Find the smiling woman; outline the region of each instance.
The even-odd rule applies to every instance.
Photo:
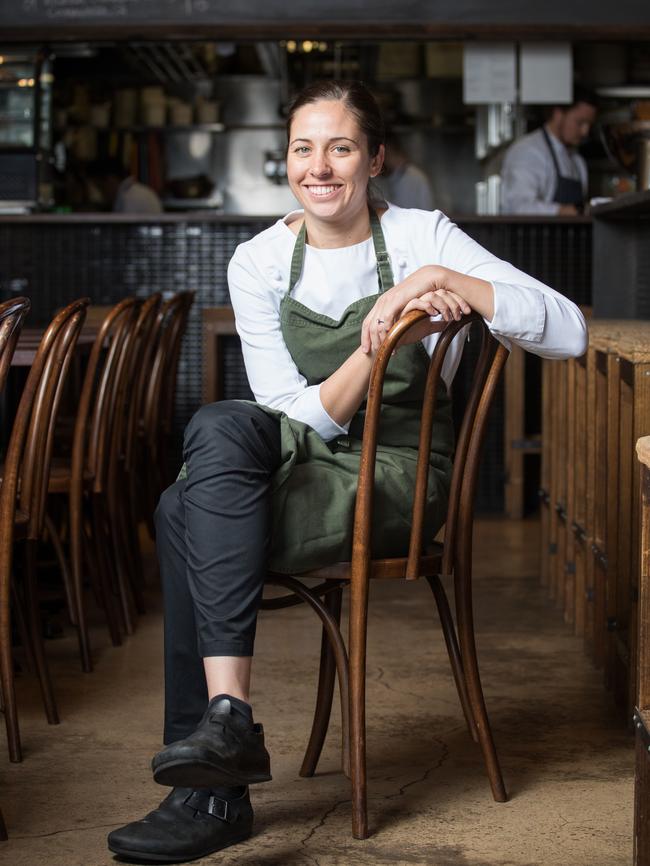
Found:
[[[310,238],[312,245],[319,247],[341,247],[341,233],[347,231],[347,245],[364,240],[368,233],[369,179],[377,176],[381,171],[384,159],[383,122],[374,100],[360,110],[354,110],[355,99],[361,94],[351,92],[355,85],[351,84],[348,89],[348,99],[344,98],[346,91],[334,83],[313,85],[293,106],[287,121],[288,143],[287,166],[288,180],[293,193],[313,220]]]
[[[393,322],[413,308],[429,312],[418,333],[411,329],[389,366],[385,378],[376,459],[372,557],[404,556],[410,532],[410,508],[416,473],[420,411],[431,353],[445,324],[472,310],[481,314],[495,336],[547,357],[568,357],[585,351],[586,327],[578,308],[558,293],[481,248],[438,211],[405,210],[384,202],[380,208],[369,201],[368,184],[383,168],[383,125],[377,103],[359,82],[324,82],[310,86],[296,98],[288,120],[288,178],[301,207],[237,248],[227,274],[249,382],[257,402],[227,401],[202,407],[187,426],[184,447],[186,471],[163,495],[156,513],[156,535],[165,602],[165,747],[153,760],[154,780],[174,790],[153,813],[109,834],[109,848],[120,855],[164,862],[195,859],[249,837],[253,819],[247,785],[271,779],[262,726],[254,723],[248,695],[257,615],[268,569],[291,574],[349,559],[366,396],[373,360]],[[437,400],[431,445],[427,517],[432,533],[444,520],[450,479],[453,436],[448,391],[463,350],[464,336],[460,331],[447,353]]]

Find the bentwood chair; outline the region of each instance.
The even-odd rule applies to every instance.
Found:
[[[480,316],[474,313],[448,325],[441,335],[431,359],[423,402],[409,550],[404,558],[372,559],[370,544],[373,509],[374,471],[384,376],[393,351],[405,333],[427,315],[417,310],[403,317],[392,327],[374,362],[368,394],[354,522],[351,561],[290,576],[270,574],[267,583],[289,589],[291,594],[264,601],[265,608],[277,608],[307,602],[321,618],[323,629],[319,683],[312,732],[300,772],[301,776],[313,776],[328,728],[335,678],[338,674],[342,707],[343,745],[343,770],[352,777],[352,828],[355,839],[368,837],[366,766],[365,679],[369,581],[373,579],[413,580],[423,576],[428,581],[436,602],[457,690],[471,737],[480,744],[494,800],[504,802],[507,797],[490,728],[479,673],[473,623],[472,594],[472,536],[474,499],[481,448],[489,409],[509,351],[492,336]],[[456,446],[443,543],[434,543],[424,521],[430,446],[437,389],[445,356],[452,339],[470,322],[481,331],[481,347]],[[348,658],[340,627],[341,595],[344,587],[350,587]],[[441,579],[442,575],[454,578],[456,624],[453,618]],[[302,579],[320,580],[316,587],[303,584]]]
[[[129,396],[127,402],[127,412],[119,452],[119,482],[116,486],[117,501],[122,500],[117,527],[123,541],[120,545],[124,552],[126,566],[131,574],[133,586],[142,587],[144,573],[138,533],[140,523],[144,518],[141,508],[142,479],[149,456],[140,446],[141,442],[140,431],[144,426],[147,387],[152,376],[158,336],[157,330],[162,299],[161,293],[154,293],[143,302],[136,326],[136,342],[132,356],[131,371],[129,375]]]
[[[68,496],[69,538],[71,569],[71,619],[77,627],[82,667],[85,672],[93,670],[83,590],[84,556],[94,581],[94,590],[103,608],[113,645],[120,645],[123,631],[133,631],[133,602],[131,597],[135,592],[131,565],[125,562],[132,554],[133,540],[123,525],[129,512],[129,487],[124,476],[124,455],[136,421],[130,414],[138,412],[137,393],[151,368],[142,359],[149,354],[148,336],[161,296],[156,294],[140,305],[136,299],[128,298],[105,310],[89,357],[76,415],[71,457],[54,459],[48,493]],[[66,570],[65,557],[60,557],[62,571]]]
[[[4,388],[13,355],[23,322],[31,306],[29,299],[20,297],[0,304],[0,398],[4,393]],[[2,812],[0,809],[0,841],[6,841],[8,837]]]
[[[158,338],[151,374],[145,396],[144,420],[141,429],[141,449],[147,453],[146,472],[146,495],[140,511],[147,516],[150,533],[153,537],[152,517],[160,494],[170,481],[167,450],[172,431],[176,382],[182,342],[189,314],[194,298],[194,292],[178,292],[162,305],[156,327]]]
[[[10,760],[17,763],[22,760],[14,684],[11,633],[10,601],[13,593],[17,625],[27,654],[36,668],[49,724],[58,724],[58,716],[43,646],[36,580],[36,548],[43,533],[46,495],[53,445],[55,421],[76,343],[84,321],[88,299],[80,299],[72,303],[56,315],[44,333],[23,389],[2,469],[2,485],[0,489],[0,673]],[[18,539],[24,543],[24,575],[19,587],[14,580],[12,572],[14,544]]]
[[[31,303],[29,299],[22,297],[0,303],[0,395],[4,392],[7,376],[15,348],[19,337],[23,322],[31,307]]]

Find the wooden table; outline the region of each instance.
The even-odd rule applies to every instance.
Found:
[[[644,437],[638,440],[636,448],[641,474],[640,488],[641,502],[640,572],[638,611],[638,695],[634,716],[636,741],[635,803],[634,836],[634,866],[650,866],[650,437]]]
[[[203,366],[202,390],[204,403],[215,402],[223,398],[223,349],[222,338],[236,335],[234,310],[230,307],[213,307],[203,309],[202,314]]]

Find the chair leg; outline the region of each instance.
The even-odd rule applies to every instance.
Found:
[[[71,575],[67,559],[64,553],[60,538],[56,527],[53,521],[47,512],[44,514],[44,526],[53,548],[60,570],[63,582],[69,618],[73,626],[77,626],[78,620],[76,601],[74,594]]]
[[[14,763],[22,762],[22,756],[15,690],[13,660],[11,636],[10,596],[9,587],[10,575],[3,573],[2,580],[7,582],[3,588],[3,602],[0,608],[0,683],[3,700],[3,708],[7,737],[9,757],[10,761]]]
[[[136,612],[141,615],[146,613],[142,588],[142,567],[137,553],[133,527],[130,523],[131,515],[130,507],[127,501],[122,501],[122,507],[117,509],[115,530],[116,540],[119,544],[119,550],[123,569],[126,575],[135,604]],[[125,488],[128,480],[124,478]]]
[[[350,729],[349,712],[349,669],[347,653],[337,620],[330,610],[327,600],[324,602],[296,579],[288,576],[283,577],[273,576],[267,582],[288,588],[304,601],[310,605],[320,618],[334,657],[339,684],[341,706],[342,736],[345,755],[349,756]],[[322,741],[317,753],[314,746],[310,757],[314,733],[317,723],[315,718],[309,743],[300,773],[302,775],[313,775],[322,745]],[[350,776],[349,759],[344,756],[343,769],[346,775]],[[303,772],[313,763],[312,773]],[[336,611],[336,602],[330,602]],[[318,706],[315,714],[318,716]],[[326,724],[323,739],[326,733]]]
[[[20,598],[14,581],[12,583],[11,592],[13,603],[13,609],[18,632],[22,646],[25,652],[27,668],[31,674],[36,675],[37,670],[32,645],[32,643],[23,608],[24,606]]]
[[[122,634],[120,624],[108,578],[108,571],[104,559],[105,555],[103,548],[98,551],[97,547],[101,545],[98,539],[102,538],[101,530],[98,526],[93,503],[90,509],[90,520],[88,525],[83,527],[83,550],[90,569],[90,573],[93,577],[92,587],[96,601],[102,607],[113,646],[120,646],[122,642]]]
[[[125,504],[125,521],[127,532],[131,547],[131,557],[135,570],[135,579],[138,587],[142,588],[145,586],[144,573],[145,575],[139,538],[139,525],[140,521],[138,511],[137,499],[134,491],[132,491],[132,484],[131,477],[135,474],[132,472],[127,474],[126,478],[127,488],[127,500]]]
[[[38,598],[36,568],[36,555],[38,542],[32,539],[25,540],[25,572],[24,579],[26,616],[31,638],[35,662],[48,724],[60,724],[51,680],[45,654],[42,636],[42,625]]]
[[[355,574],[354,561],[350,586],[349,647],[350,662],[350,758],[352,797],[352,830],[354,838],[363,839],[368,838],[366,743],[365,708],[367,620],[368,594],[368,573]]]
[[[127,634],[134,634],[136,617],[140,607],[144,605],[143,600],[138,601],[131,576],[125,539],[121,529],[121,508],[112,508],[109,502],[107,530],[113,554],[111,558],[114,566],[119,593]]]
[[[471,573],[467,567],[464,571],[462,565],[457,567],[455,574],[456,607],[461,655],[473,717],[476,723],[478,736],[494,800],[498,802],[504,802],[508,799],[492,735],[480,679],[474,632],[471,587]]]
[[[474,741],[478,743],[478,736],[471,708],[454,624],[446,594],[438,575],[426,577],[433,593],[437,606],[447,650],[458,695],[470,735]]]
[[[309,741],[300,771],[300,777],[310,777],[314,775],[322,750],[329,725],[333,696],[336,672],[336,664],[333,649],[325,626],[323,626],[322,635],[318,689],[314,717]],[[342,590],[340,587],[325,596],[324,603],[340,630],[340,623],[342,600]],[[344,731],[343,742],[343,764],[349,764],[349,754],[346,762],[346,731]]]
[[[0,808],[0,841],[8,841],[8,835],[2,811]]]
[[[70,497],[69,508],[70,538],[70,548],[72,567],[72,589],[76,604],[77,612],[77,626],[80,657],[83,671],[89,673],[93,671],[93,666],[83,590],[83,497],[81,493],[76,494],[74,490]]]
[[[102,495],[94,496],[94,503],[95,517],[94,526],[98,557],[102,560],[102,567],[107,589],[112,593],[112,585],[117,587],[119,602],[117,606],[125,632],[130,635],[134,633],[131,605],[126,584],[122,574],[116,566],[114,558],[111,554],[111,549],[113,545],[105,504]]]

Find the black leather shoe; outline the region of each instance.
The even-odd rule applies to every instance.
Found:
[[[170,745],[157,754],[152,761],[154,779],[157,783],[165,785],[197,788],[248,785],[271,780],[269,755],[264,744],[263,728],[234,710],[228,698],[218,697],[211,701],[201,721],[194,732],[186,738]]]
[[[210,790],[194,790],[186,788],[174,788],[160,806],[142,819],[131,823],[110,833],[107,840],[109,849],[123,859],[139,862],[176,863],[197,859],[246,839],[252,834],[253,812],[247,789],[240,798],[225,800],[211,794]]]

